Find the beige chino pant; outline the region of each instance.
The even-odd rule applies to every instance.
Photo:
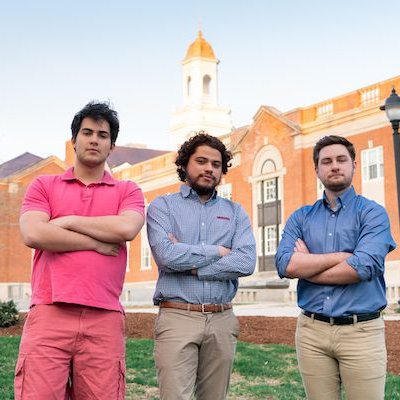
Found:
[[[307,317],[301,314],[298,319],[296,333],[296,347],[298,362],[308,400],[340,400],[341,384],[346,394],[346,400],[384,400],[387,357],[385,342],[384,322],[382,317],[373,320],[347,325],[333,325]]]
[[[237,339],[239,332],[239,323],[232,310],[227,310],[221,313],[205,314],[198,312],[166,308],[161,308],[155,323],[155,345],[154,354],[160,391],[160,400],[190,400],[194,392],[196,400],[224,400],[227,395],[231,371],[235,353]]]

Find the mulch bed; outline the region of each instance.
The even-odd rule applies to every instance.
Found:
[[[259,344],[266,344],[270,343],[294,346],[294,336],[296,324],[296,318],[284,317],[240,316],[239,318],[241,332],[238,340]],[[394,374],[400,375],[400,321],[385,321],[386,331],[386,341],[388,356],[388,370]],[[133,338],[152,338],[153,334],[153,326],[156,315],[149,313],[127,313],[126,326],[127,336]],[[23,313],[17,325],[7,328],[0,328],[0,336],[8,336],[21,335],[24,318]]]

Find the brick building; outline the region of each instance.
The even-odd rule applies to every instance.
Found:
[[[322,136],[336,134],[347,137],[356,147],[357,170],[354,179],[354,185],[357,192],[377,201],[387,208],[395,241],[400,245],[399,216],[397,201],[392,129],[384,114],[379,107],[389,95],[393,85],[400,88],[400,75],[309,106],[283,112],[269,106],[261,106],[256,110],[251,124],[231,131],[215,130],[209,125],[209,133],[220,136],[234,154],[233,165],[223,180],[218,190],[220,194],[242,204],[250,216],[257,241],[258,262],[255,275],[242,281],[238,296],[241,301],[268,299],[295,301],[295,282],[280,282],[275,271],[273,258],[285,222],[291,213],[301,205],[314,203],[322,195],[323,189],[316,178],[312,158],[312,146]],[[0,165],[0,184],[1,206],[4,211],[1,225],[0,270],[0,294],[2,298],[29,293],[18,287],[26,288],[29,278],[31,253],[19,241],[17,218],[20,199],[27,183],[40,173],[57,173],[71,163],[73,155],[71,147],[67,145],[66,164],[52,156],[1,180]],[[132,179],[143,189],[147,204],[159,195],[177,191],[179,187],[174,161],[175,152],[148,153],[144,158],[110,166],[114,174],[118,179]],[[126,304],[148,301],[157,276],[157,269],[151,257],[145,228],[140,235],[128,245],[129,257],[122,301]],[[400,250],[395,250],[387,257],[386,268],[387,295],[390,303],[400,299]],[[209,103],[208,88],[216,88],[217,73],[207,72],[206,80],[196,72],[197,80],[191,79],[191,72],[184,68],[185,81],[195,93],[204,93],[199,102]],[[195,42],[191,44],[184,60],[185,64],[198,61],[200,70],[208,58],[216,59],[210,45],[203,51],[194,45],[198,39],[205,40],[200,34]],[[179,126],[179,136],[182,140],[190,133],[189,122],[187,132]],[[178,117],[174,113],[171,133],[177,132]],[[227,125],[226,110],[214,103],[214,108],[224,116]],[[189,116],[187,107],[182,110],[185,118]],[[197,49],[191,60],[190,48]],[[199,104],[190,105],[199,110]]]

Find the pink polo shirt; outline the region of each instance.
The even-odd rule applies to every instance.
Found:
[[[55,302],[73,303],[106,309],[122,311],[122,306],[119,301],[122,290],[125,275],[127,251],[124,245],[117,257],[106,256],[93,251],[55,252],[35,250],[32,274],[32,296],[31,305],[40,304],[51,304]],[[28,211],[42,211],[47,213],[51,219],[69,215],[94,216],[117,215],[126,210],[132,210],[144,215],[144,198],[141,190],[133,181],[117,181],[109,173],[105,172],[102,181],[87,186],[74,177],[72,167],[62,175],[52,175],[40,176],[33,181],[28,188],[22,205],[21,214]]]

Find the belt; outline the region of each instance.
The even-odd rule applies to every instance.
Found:
[[[223,312],[226,310],[232,309],[232,303],[224,304],[199,304],[185,303],[168,301],[164,301],[159,304],[159,308],[169,308],[180,309],[189,311],[193,311],[205,313],[214,313]]]
[[[382,312],[378,311],[373,313],[355,314],[347,316],[337,317],[330,317],[320,314],[316,313],[312,313],[308,311],[301,311],[304,315],[313,319],[329,323],[332,325],[343,325],[354,324],[354,323],[367,321],[379,318]]]

